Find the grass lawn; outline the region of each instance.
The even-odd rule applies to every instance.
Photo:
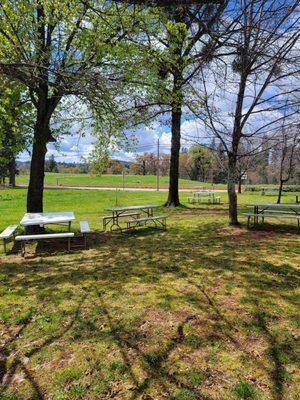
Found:
[[[111,187],[123,187],[123,180],[122,175],[111,175],[107,174],[99,176],[90,174],[80,174],[58,173],[45,173],[45,184],[50,185],[56,185],[58,184],[64,186],[88,186]],[[143,175],[126,175],[124,182],[126,187],[149,188],[156,188],[157,182],[157,177],[153,175],[141,176]],[[181,179],[179,181],[180,188],[192,188],[205,186],[211,188],[211,183],[194,181]],[[29,175],[19,175],[17,178],[17,184],[28,184]],[[160,179],[160,188],[168,188],[169,176],[162,176]],[[224,189],[227,186],[223,184],[218,184],[213,187]]]
[[[288,227],[276,222],[254,231],[242,227],[234,228],[227,225],[226,195],[221,193],[223,204],[212,206],[192,206],[169,211],[168,231],[143,229],[131,234],[94,234],[89,251],[77,250],[69,254],[45,248],[23,260],[19,254],[0,255],[0,400],[30,400],[34,399],[57,400],[130,400],[243,400],[299,400],[299,359],[297,349],[299,338],[299,291],[300,237],[293,225]],[[45,210],[74,210],[77,220],[87,219],[95,230],[101,230],[100,216],[106,214],[104,208],[115,204],[115,192],[45,190]],[[26,196],[25,189],[0,191],[0,230],[9,224],[19,221],[24,212]],[[145,192],[119,192],[119,204],[163,203],[167,193]],[[240,212],[248,202],[262,199],[260,194],[239,195]],[[295,201],[295,194],[284,195],[283,202]],[[274,201],[275,196],[268,196],[268,201]],[[181,194],[183,201],[189,196]]]

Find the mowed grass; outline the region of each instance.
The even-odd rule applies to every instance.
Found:
[[[45,173],[45,184],[48,185],[75,186],[116,187],[123,188],[123,179],[122,175],[114,175],[106,174],[101,176],[89,174],[51,173]],[[125,175],[124,183],[125,187],[150,188],[157,188],[157,177],[153,175],[148,175],[144,176],[140,175],[129,175]],[[180,178],[179,183],[180,188],[212,187],[211,183],[194,181]],[[17,178],[17,184],[28,184],[29,179],[29,175],[19,175]],[[167,188],[169,183],[169,176],[162,176],[160,179],[160,188]],[[213,187],[225,189],[226,185],[222,184],[218,184]]]
[[[286,226],[279,222],[248,231],[244,225],[236,229],[227,225],[226,194],[221,194],[223,205],[185,206],[178,210],[163,210],[169,214],[167,232],[146,228],[130,234],[101,234],[100,216],[106,214],[104,208],[115,205],[115,192],[45,190],[45,210],[74,210],[77,220],[85,218],[97,232],[91,239],[91,249],[84,251],[80,249],[68,254],[62,249],[43,249],[25,259],[16,254],[0,257],[0,335],[1,349],[0,366],[0,400],[50,399],[54,400],[105,399],[236,400],[247,399],[270,400],[299,400],[299,354],[297,347],[299,339],[299,290],[300,240],[294,225]],[[1,191],[0,209],[1,228],[19,220],[25,210],[26,190]],[[155,203],[162,204],[167,193],[118,192],[120,205]],[[243,194],[238,198],[241,212],[249,201],[262,200],[260,195]],[[285,195],[284,202],[294,201],[294,195]],[[185,201],[189,194],[182,194]],[[271,195],[267,201],[275,201]]]

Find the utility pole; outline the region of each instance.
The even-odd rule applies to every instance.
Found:
[[[160,170],[159,166],[160,160],[159,161],[160,153],[160,144],[159,139],[158,137],[157,144],[157,191],[159,191],[159,178]]]
[[[122,180],[123,192],[125,188],[125,171],[123,168],[122,175]]]

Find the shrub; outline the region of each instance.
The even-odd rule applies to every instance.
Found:
[[[278,185],[276,186],[270,186],[272,187],[260,185],[258,186],[248,186],[245,188],[245,192],[260,192],[264,189],[266,189],[270,191],[272,190],[277,191],[279,187]],[[298,185],[287,185],[283,187],[283,192],[300,192],[300,186]]]

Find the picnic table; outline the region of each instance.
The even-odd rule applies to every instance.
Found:
[[[158,205],[150,204],[144,205],[137,205],[133,206],[117,207],[107,208],[106,211],[110,211],[112,214],[108,216],[103,217],[103,225],[104,231],[109,223],[112,223],[110,228],[112,231],[115,226],[118,230],[122,230],[119,221],[121,217],[135,216],[139,217],[141,211],[143,213],[148,217],[153,217],[153,211],[161,206]]]
[[[279,189],[273,188],[262,188],[261,195],[278,195],[279,191]]]
[[[205,201],[213,204],[220,203],[220,197],[216,197],[213,191],[209,189],[205,189],[207,190],[201,190],[195,191],[192,193],[192,197],[190,197],[188,198],[188,202],[193,204],[194,203],[199,203],[204,200]]]
[[[71,229],[71,223],[75,220],[75,216],[73,212],[43,212],[39,213],[25,213],[25,214],[20,222],[21,225],[25,227],[31,226],[35,226],[37,225],[42,227],[49,224],[53,224],[62,225],[67,224],[69,232]]]
[[[40,213],[25,213],[25,214],[20,222],[21,225],[25,227],[34,226],[38,226],[43,227],[48,224],[63,225],[67,224],[68,228],[68,232],[58,233],[25,234],[14,237],[16,241],[21,243],[22,249],[22,255],[25,256],[25,244],[31,241],[58,240],[67,239],[68,243],[68,252],[71,248],[71,240],[74,236],[74,232],[70,232],[71,228],[71,224],[75,219],[74,212],[42,212]]]
[[[300,204],[286,203],[281,204],[264,202],[253,202],[248,205],[248,207],[253,207],[253,213],[248,213],[244,214],[248,217],[248,228],[250,223],[250,218],[253,217],[254,225],[258,223],[260,217],[263,223],[266,217],[273,218],[283,218],[296,219],[298,223],[298,229],[300,225]]]

